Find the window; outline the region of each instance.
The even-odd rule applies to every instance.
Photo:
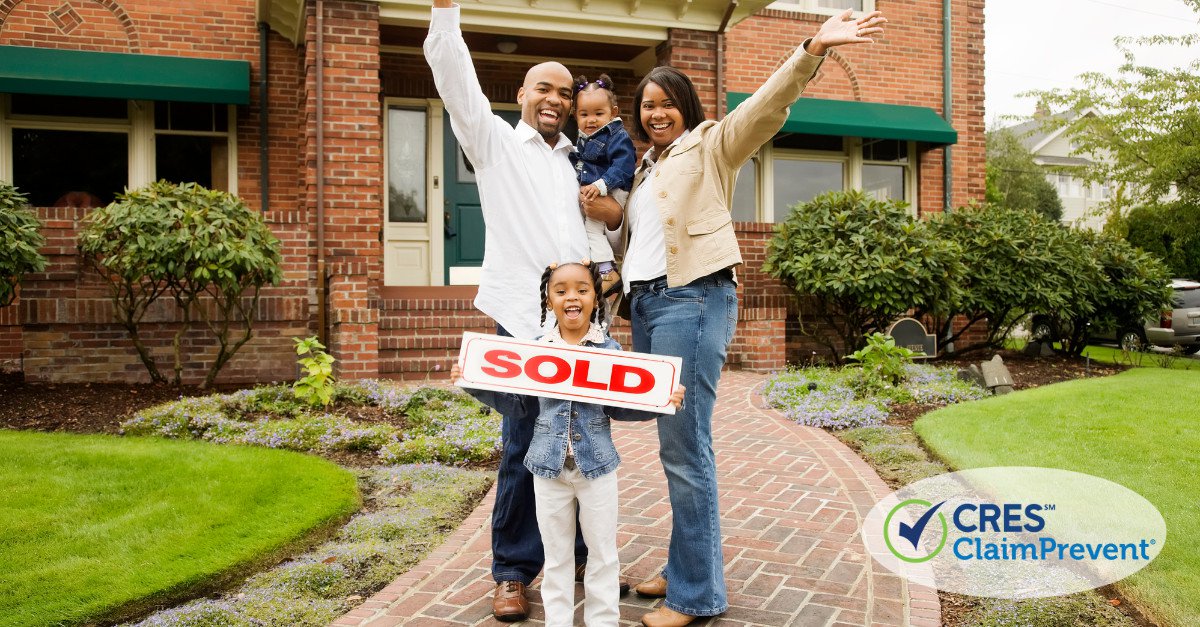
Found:
[[[862,149],[863,162],[861,181],[862,190],[880,200],[891,200],[908,201],[907,181],[909,168],[908,141],[864,139]]]
[[[785,220],[791,207],[796,204],[806,202],[827,191],[844,189],[844,165],[842,161],[781,157],[777,155],[774,161],[774,183],[773,187],[774,207],[773,222],[780,222]]]
[[[744,165],[739,172],[732,200],[731,212],[733,220],[753,222],[758,220],[757,186],[758,182],[758,158],[753,158]]]
[[[427,111],[389,107],[387,111],[388,153],[388,200],[387,213],[389,222],[425,222],[427,214],[426,205],[426,146],[427,142],[426,125]]]
[[[231,105],[140,101],[17,94],[0,95],[0,179],[9,180],[31,199],[33,206],[100,206],[114,200],[116,194],[161,179],[177,182],[196,182],[210,188],[235,192]]]
[[[875,10],[875,0],[777,0],[770,4],[768,8],[834,15],[838,14],[847,9],[851,9],[857,13],[868,12]]]

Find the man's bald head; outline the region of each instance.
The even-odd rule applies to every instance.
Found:
[[[572,76],[566,67],[560,63],[551,61],[538,64],[530,68],[526,74],[524,83],[518,92],[517,102],[522,106],[522,120],[537,131],[549,144],[553,145],[566,124],[571,107],[574,93]]]

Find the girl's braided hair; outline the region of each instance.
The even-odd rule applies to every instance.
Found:
[[[593,293],[595,297],[595,305],[590,321],[599,324],[605,317],[607,303],[602,294],[602,279],[597,264],[587,259],[582,262],[569,262],[561,264],[552,264],[546,267],[541,277],[540,290],[541,316],[539,326],[544,325],[549,307],[548,290],[549,281],[554,272],[560,268],[574,265],[583,267],[588,270],[592,281]]]
[[[575,88],[576,94],[586,91],[593,91],[598,89],[606,91],[611,106],[616,106],[617,104],[613,81],[607,74],[602,74],[594,81],[589,81],[585,75],[579,75],[574,78]]]

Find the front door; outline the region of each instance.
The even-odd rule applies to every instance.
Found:
[[[484,251],[485,231],[478,190],[472,164],[466,159],[453,132],[447,113],[443,125],[445,187],[444,192],[445,243],[444,248],[445,281],[447,285],[464,284],[478,284]],[[520,119],[520,111],[496,111],[495,113],[513,125]]]

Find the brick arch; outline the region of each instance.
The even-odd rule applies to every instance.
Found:
[[[45,41],[44,36],[25,39],[37,27],[43,27],[48,24],[54,29],[50,38],[51,46],[72,49],[101,50],[140,53],[140,39],[136,24],[117,0],[0,0],[0,43],[31,46]],[[119,33],[125,40],[123,45],[113,41],[113,36]],[[68,8],[73,14],[55,15]]]
[[[830,73],[829,59],[833,61],[844,73],[853,101],[862,101],[862,94],[860,82],[855,69],[849,60],[835,49],[828,49],[826,53],[827,61],[821,67],[814,78],[809,82],[809,86],[815,87],[834,78]],[[778,68],[792,56],[791,51],[782,57],[775,67]]]

